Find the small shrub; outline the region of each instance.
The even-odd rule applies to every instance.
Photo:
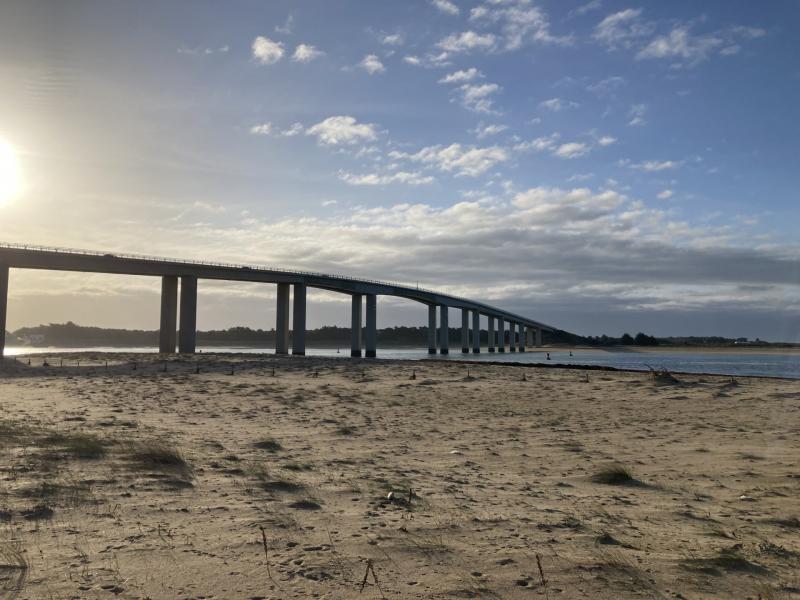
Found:
[[[590,479],[593,483],[604,484],[604,485],[629,486],[641,485],[640,481],[634,478],[631,472],[625,466],[618,464],[612,464],[602,468],[592,475]]]
[[[191,467],[177,448],[160,441],[148,441],[144,442],[137,442],[130,445],[128,449],[128,453],[131,460],[142,468],[158,471],[175,472],[187,475],[191,472]]]
[[[283,450],[283,446],[279,442],[273,438],[268,437],[261,440],[255,442],[254,446],[260,449],[266,450],[270,452],[277,452]]]

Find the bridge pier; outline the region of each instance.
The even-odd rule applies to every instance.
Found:
[[[376,324],[377,318],[377,296],[374,294],[366,294],[366,310],[365,355],[368,359],[376,357],[377,339],[377,328]]]
[[[480,313],[476,310],[472,310],[472,352],[476,354],[480,353]]]
[[[162,276],[161,304],[160,320],[159,343],[159,353],[170,354],[175,353],[177,340],[176,336],[177,326],[178,304],[178,276]]]
[[[513,321],[508,323],[509,335],[509,352],[516,352],[517,348],[516,339],[516,325]]]
[[[288,354],[289,340],[289,324],[290,302],[290,284],[286,283],[277,283],[277,290],[276,321],[276,353],[281,355]]]
[[[292,347],[292,355],[305,355],[306,316],[306,303],[307,289],[305,284],[297,283],[293,285],[293,308]]]
[[[505,326],[503,318],[498,317],[497,322],[497,352],[501,353],[505,353]]]
[[[526,346],[524,334],[524,326],[520,323],[518,326],[518,342],[519,346],[518,348],[519,352],[525,352],[525,346]]]
[[[353,294],[351,300],[351,357],[361,357],[362,353],[362,294]]]
[[[180,277],[180,315],[179,338],[179,352],[190,354],[195,352],[196,348],[196,320],[197,298],[197,285],[198,277],[191,275]]]
[[[439,310],[439,316],[440,326],[439,330],[440,338],[440,354],[444,355],[449,354],[449,335],[448,312],[448,307],[444,305],[440,305]]]
[[[469,353],[469,310],[463,307],[461,310],[462,323],[461,334],[461,352],[465,354]]]
[[[535,336],[535,343],[536,347],[540,347],[543,345],[542,342],[542,331],[539,327],[534,330]]]
[[[487,336],[488,352],[493,353],[495,352],[496,345],[495,332],[495,316],[488,316],[487,332]]]
[[[428,355],[435,355],[437,351],[437,339],[436,316],[436,305],[430,304],[432,305],[428,305]]]
[[[9,274],[9,266],[3,262],[0,266],[0,360],[4,358],[5,336],[7,316],[7,305]]]

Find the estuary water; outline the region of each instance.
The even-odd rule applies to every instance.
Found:
[[[462,354],[459,348],[452,349],[449,355],[429,356],[426,348],[379,348],[377,357],[389,359],[423,360],[430,359],[447,360],[494,361],[530,364],[545,364],[606,366],[631,370],[666,369],[673,372],[708,373],[741,376],[745,375],[783,377],[800,379],[800,353],[770,351],[766,352],[749,352],[745,350],[722,350],[700,351],[696,350],[640,351],[629,349],[602,350],[596,349],[572,349],[571,354],[569,349],[529,349],[525,352],[488,353],[484,347],[480,354]],[[80,352],[125,353],[155,353],[156,349],[149,347],[93,347],[77,348],[55,347],[6,347],[5,356],[30,356],[46,353]],[[248,346],[198,346],[198,352],[211,353],[241,353],[274,354],[274,349]],[[335,348],[319,348],[309,347],[306,352],[308,356],[349,357],[349,347]]]

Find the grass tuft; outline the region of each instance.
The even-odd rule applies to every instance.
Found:
[[[258,441],[254,443],[255,447],[271,452],[277,452],[283,450],[283,446],[276,440],[273,438],[269,437]]]
[[[636,479],[628,468],[619,464],[612,464],[601,468],[590,477],[590,481],[600,484],[622,486],[635,486],[642,485],[642,482]]]

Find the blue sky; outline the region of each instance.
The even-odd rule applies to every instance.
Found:
[[[800,88],[799,43],[791,28],[800,11],[797,2],[537,2],[533,0],[421,0],[402,2],[78,2],[5,2],[0,11],[0,136],[17,148],[24,191],[0,207],[0,239],[269,264],[421,283],[480,298],[581,333],[719,334],[797,340],[800,311],[797,181]],[[14,273],[9,325],[67,319],[106,325],[152,327],[157,323],[157,281]],[[209,283],[201,285],[200,327],[240,324],[271,326],[274,289]],[[346,321],[346,298],[319,292],[310,324]],[[423,307],[384,300],[381,324],[424,322]]]

